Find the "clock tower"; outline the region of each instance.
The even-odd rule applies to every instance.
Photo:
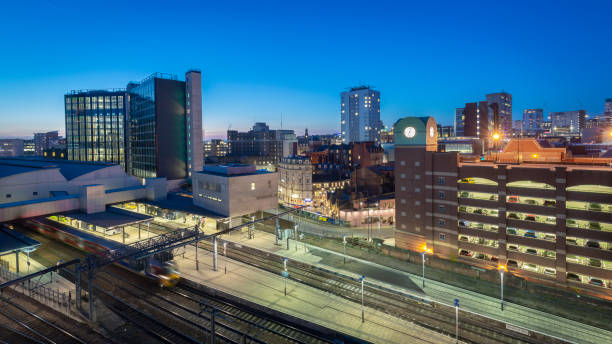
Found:
[[[395,150],[395,168],[396,224],[395,238],[397,247],[421,253],[426,246],[436,254],[447,250],[448,242],[440,242],[447,239],[446,228],[440,228],[441,224],[448,226],[454,224],[456,228],[456,219],[449,218],[444,212],[456,209],[456,187],[452,192],[448,185],[456,182],[457,153],[437,153],[437,124],[433,117],[406,117],[397,121],[394,126]],[[434,199],[445,197],[443,207],[435,204]],[[445,172],[441,174],[435,172],[437,167]]]

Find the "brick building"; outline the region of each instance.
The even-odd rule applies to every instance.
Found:
[[[530,142],[510,142],[500,158],[512,157],[520,154],[520,158],[511,163],[501,163],[492,156],[481,162],[463,162],[457,152],[437,152],[435,119],[429,117],[400,119],[395,125],[396,183],[396,246],[418,252],[427,247],[437,256],[489,269],[497,269],[500,264],[505,265],[512,274],[545,281],[565,287],[578,287],[610,295],[612,276],[612,161],[598,161],[601,165],[587,165],[579,159],[569,160],[557,150],[550,151]],[[512,152],[513,147],[521,152]]]

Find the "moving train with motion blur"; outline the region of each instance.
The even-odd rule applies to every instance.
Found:
[[[106,239],[49,219],[43,217],[30,219],[23,221],[23,226],[41,234],[59,241],[90,254],[98,255],[102,257],[107,256],[109,252],[121,249],[125,249],[127,245],[114,241]],[[118,265],[131,271],[145,276],[158,282],[161,287],[173,287],[180,281],[180,275],[175,265],[172,261],[172,254],[169,252],[163,252],[153,256],[140,259],[126,259],[115,262]]]

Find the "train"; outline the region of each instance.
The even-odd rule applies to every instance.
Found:
[[[27,228],[35,231],[43,235],[54,239],[63,242],[68,245],[88,253],[103,257],[109,254],[109,252],[121,249],[125,249],[127,245],[114,241],[106,239],[49,219],[40,217],[26,220],[21,223]],[[166,253],[140,259],[126,259],[117,261],[116,264],[126,269],[157,281],[161,287],[173,287],[180,281],[180,274],[175,265],[171,260],[173,255]]]

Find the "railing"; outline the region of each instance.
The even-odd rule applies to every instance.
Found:
[[[16,291],[32,298],[63,313],[70,315],[72,314],[71,305],[72,297],[71,292],[60,291],[59,289],[47,287],[41,284],[47,280],[51,281],[52,277],[50,274],[46,279],[48,273],[37,278],[32,279],[10,286]],[[20,274],[8,270],[8,262],[4,261],[0,261],[0,280],[5,281],[10,281],[21,277]]]

